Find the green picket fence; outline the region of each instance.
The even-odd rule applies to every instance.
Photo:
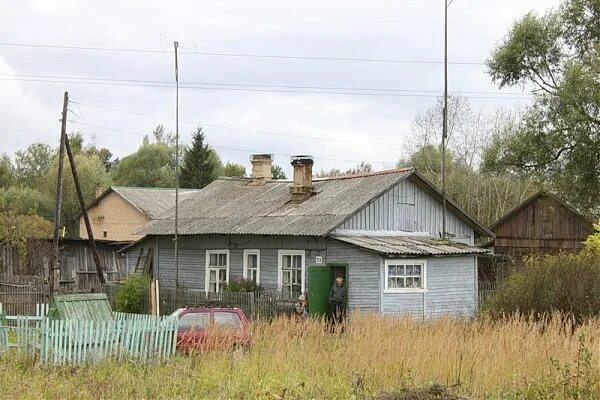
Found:
[[[0,351],[11,349],[22,352],[28,356],[33,356],[39,359],[42,365],[74,365],[99,362],[107,359],[122,360],[126,359],[142,362],[169,358],[175,352],[178,318],[169,316],[160,317],[133,314],[115,313],[113,320],[103,321],[53,320],[44,319],[40,321],[37,317],[13,316],[8,324],[6,317],[0,316]]]

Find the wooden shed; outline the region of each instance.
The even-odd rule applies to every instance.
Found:
[[[504,259],[511,262],[517,267],[521,264],[523,256],[534,254],[555,254],[562,251],[575,251],[581,248],[585,240],[594,230],[593,221],[580,213],[557,196],[544,191],[540,191],[509,212],[489,227],[495,233],[495,240],[492,242],[495,254]]]

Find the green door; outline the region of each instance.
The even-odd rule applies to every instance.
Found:
[[[328,314],[329,310],[328,298],[331,285],[331,281],[330,268],[325,265],[313,265],[309,267],[309,280],[308,303],[310,316],[323,316]]]

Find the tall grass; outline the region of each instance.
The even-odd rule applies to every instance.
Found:
[[[119,398],[196,398],[219,399],[257,398],[272,399],[328,399],[367,398],[378,393],[429,385],[433,382],[453,387],[455,391],[479,398],[571,398],[566,395],[580,386],[595,399],[600,393],[596,379],[600,352],[600,320],[592,319],[574,328],[557,316],[543,323],[516,317],[502,321],[441,319],[429,322],[366,315],[355,317],[343,333],[331,334],[323,322],[280,319],[270,323],[255,323],[253,346],[243,355],[225,351],[211,351],[190,356],[181,355],[166,363],[144,366],[131,363],[106,363],[101,365],[77,368],[45,369],[29,366],[12,357],[0,360],[0,397],[15,398]]]

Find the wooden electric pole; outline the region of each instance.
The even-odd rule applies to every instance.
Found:
[[[68,92],[64,92],[64,96],[61,123],[61,132],[59,152],[59,157],[57,183],[55,202],[54,227],[53,236],[53,249],[51,262],[49,268],[49,288],[50,294],[54,293],[57,288],[56,281],[57,276],[60,266],[60,235],[59,237],[61,220],[62,198],[63,169],[66,134],[66,129],[68,102]]]
[[[175,189],[175,215],[174,238],[174,252],[175,274],[175,284],[176,290],[179,286],[179,276],[178,253],[178,209],[179,187],[179,126],[178,122],[179,110],[178,103],[179,105],[179,91],[178,68],[178,47],[179,43],[176,41],[174,42],[175,64],[176,96],[176,122],[175,145],[176,156],[175,167],[176,182]]]
[[[106,282],[103,272],[100,259],[97,250],[91,226],[85,204],[77,172],[75,160],[73,155],[68,137],[65,132],[64,136],[65,140],[65,145],[76,189],[78,199],[88,236],[90,246],[95,264],[98,277],[100,283],[103,284]]]
[[[448,23],[448,8],[452,0],[448,4],[448,0],[444,0],[444,80],[444,93],[443,116],[443,128],[441,150],[442,193],[442,239],[446,238],[447,207],[446,184],[446,153],[447,135],[448,93],[448,82],[447,59],[447,43],[448,31],[447,27]]]

